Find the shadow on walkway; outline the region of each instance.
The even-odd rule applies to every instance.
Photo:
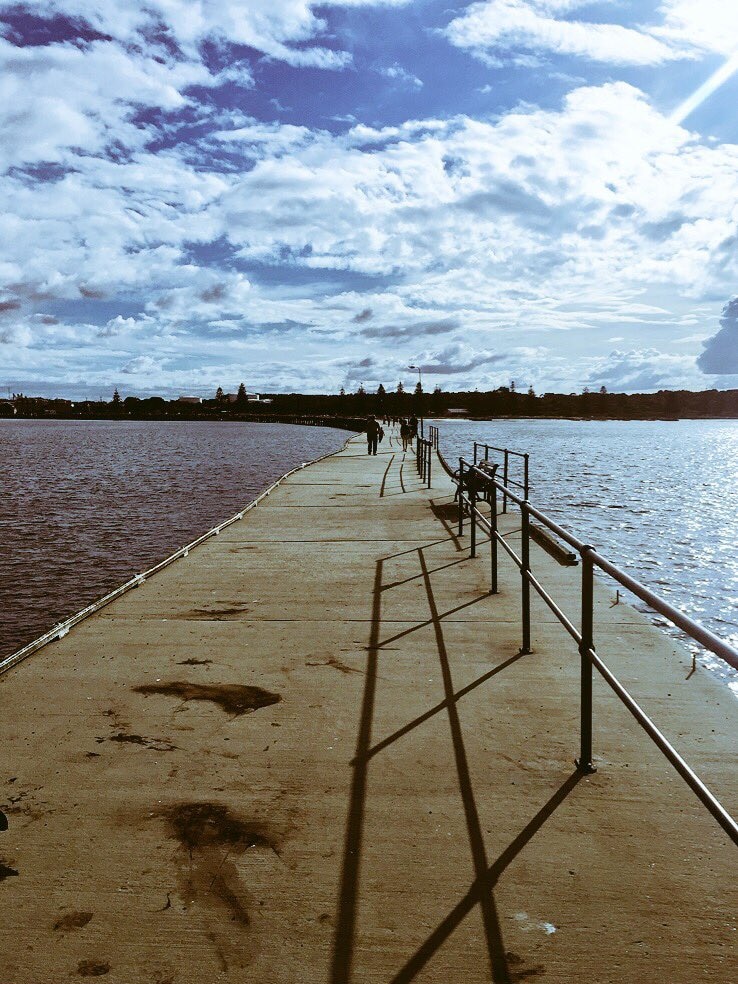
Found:
[[[375,569],[370,632],[365,682],[352,776],[330,977],[331,984],[350,984],[354,955],[366,797],[369,764],[376,755],[441,711],[446,710],[475,877],[469,889],[391,980],[393,984],[407,984],[416,977],[469,913],[478,905],[484,931],[491,980],[496,984],[510,984],[520,976],[509,967],[493,890],[502,874],[575,787],[580,778],[577,772],[571,775],[493,863],[489,864],[475,797],[458,709],[459,700],[519,660],[522,654],[517,653],[460,690],[454,691],[449,655],[443,633],[443,619],[488,597],[484,595],[444,613],[438,612],[430,576],[452,565],[429,570],[424,552],[442,540],[378,559]],[[372,725],[376,694],[378,659],[381,648],[419,629],[431,625],[444,686],[444,700],[372,746]],[[380,640],[382,618],[381,605],[383,593],[412,579],[406,579],[383,585],[383,577],[386,563],[413,552],[417,553],[430,614],[430,619],[387,639]]]

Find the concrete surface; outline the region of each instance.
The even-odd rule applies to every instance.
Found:
[[[119,984],[418,982],[727,982],[735,979],[736,850],[598,677],[595,681],[595,776],[579,778],[572,763],[578,749],[578,653],[548,610],[534,599],[533,654],[519,657],[519,574],[503,558],[500,595],[488,595],[488,546],[475,561],[453,534],[451,483],[436,466],[432,490],[421,490],[412,455],[404,457],[394,438],[369,459],[359,438],[339,454],[292,476],[263,506],[15,668],[0,680],[4,745],[0,800],[11,824],[0,836],[0,983],[47,984],[90,976]],[[729,809],[736,810],[735,701],[672,641],[623,604],[611,607],[615,589],[598,587],[596,647]],[[532,545],[533,568],[574,617],[579,611],[578,568],[563,568]],[[512,544],[519,524],[510,515],[500,520]]]

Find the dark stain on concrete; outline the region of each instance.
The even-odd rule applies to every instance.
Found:
[[[175,834],[182,845],[191,851],[206,847],[219,845],[234,848],[240,853],[251,847],[264,846],[276,850],[275,843],[262,824],[247,822],[233,816],[226,805],[214,803],[204,802],[202,803],[186,803],[175,806],[168,811],[167,816]]]
[[[85,927],[93,918],[93,912],[71,912],[59,918],[53,927],[54,931],[60,931],[64,932]]]
[[[80,961],[77,968],[77,972],[80,976],[87,977],[94,977],[106,975],[110,972],[111,966],[108,962],[93,959]]]
[[[172,833],[182,848],[180,856],[180,893],[185,907],[197,899],[214,903],[217,908],[225,911],[231,921],[243,927],[250,926],[249,906],[250,896],[239,880],[239,872],[231,857],[243,855],[249,849],[266,849],[278,855],[278,839],[266,824],[237,817],[223,804],[208,802],[190,803],[179,803],[164,812]]]
[[[19,871],[1,862],[0,863],[0,883],[9,877],[19,876]]]
[[[191,666],[202,665],[208,665],[212,664],[212,660],[208,659],[200,659],[190,658],[182,661],[179,661],[177,665],[187,665]]]
[[[221,607],[209,609],[192,609],[182,613],[181,618],[199,620],[224,620],[235,619],[243,615],[248,614],[249,609],[243,606],[234,606],[232,607]]]
[[[363,673],[363,671],[357,668],[354,668],[348,665],[341,660],[334,657],[332,657],[325,661],[306,662],[305,666],[314,667],[327,666],[335,669],[345,674],[356,673]]]
[[[198,684],[181,681],[175,681],[168,683],[147,684],[133,688],[135,692],[145,694],[160,694],[179,698],[184,701],[208,701],[216,704],[229,714],[236,716],[252,712],[260,708],[272,705],[281,701],[281,695],[253,686],[234,684]]]
[[[176,750],[178,746],[164,739],[150,738],[134,734],[118,733],[108,737],[97,737],[96,741],[100,743],[108,741],[120,743],[125,743],[139,745],[157,751],[171,751]]]
[[[519,955],[509,950],[505,955],[509,970],[511,981],[516,982],[527,980],[531,978],[539,976],[544,973],[545,969],[544,965],[538,964],[528,968],[523,967],[525,960]]]

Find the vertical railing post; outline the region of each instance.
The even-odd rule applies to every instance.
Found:
[[[524,456],[524,497],[527,501],[529,498],[529,455],[527,452]]]
[[[531,650],[530,599],[530,583],[529,578],[530,570],[530,521],[528,504],[524,502],[521,506],[521,521],[522,533],[521,556],[522,563],[521,568],[521,597],[522,619],[522,645],[520,650],[521,654],[529,654]]]
[[[470,558],[476,557],[476,538],[477,520],[476,511],[477,503],[476,482],[477,478],[476,473],[472,473],[471,480],[469,484],[470,523]]]
[[[458,498],[458,536],[463,536],[463,513],[464,505],[463,501],[464,489],[464,465],[463,458],[459,458],[459,475]]]
[[[497,532],[498,528],[497,521],[497,488],[493,480],[491,484],[491,515],[490,519],[491,523],[491,537],[490,541],[491,555],[491,593],[494,594],[498,593],[498,545]]]
[[[473,464],[476,466],[478,463],[478,442],[474,441],[473,450]]]
[[[504,462],[503,483],[505,490],[503,493],[503,507],[502,512],[506,514],[507,512],[507,492],[509,472],[509,454],[507,448],[504,451]]]
[[[427,487],[431,489],[432,469],[432,444],[430,441],[427,448],[428,456],[427,483]]]
[[[590,774],[596,771],[592,761],[592,701],[593,667],[589,653],[594,647],[593,633],[594,611],[594,569],[591,557],[592,547],[586,544],[581,550],[582,564],[582,598],[580,658],[581,687],[580,704],[580,755],[576,762],[579,772]]]

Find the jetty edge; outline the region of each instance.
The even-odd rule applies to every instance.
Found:
[[[594,681],[594,776],[578,772],[579,657],[567,635],[544,604],[533,598],[531,654],[520,650],[520,574],[501,557],[498,595],[490,595],[483,536],[475,560],[455,531],[452,481],[437,467],[428,490],[391,432],[376,458],[365,456],[363,439],[288,478],[249,515],[81,622],[0,678],[5,728],[2,802],[11,824],[0,836],[0,887],[4,900],[0,947],[0,981],[22,984],[98,975],[121,984],[226,981],[287,982],[472,981],[733,981],[736,935],[736,868],[733,844],[599,679]],[[727,808],[736,808],[735,700],[706,673],[691,673],[690,654],[598,584],[595,618],[597,648]],[[577,611],[579,575],[532,544],[532,565],[564,608]],[[512,514],[499,517],[500,530],[512,545],[519,540],[519,524]]]

